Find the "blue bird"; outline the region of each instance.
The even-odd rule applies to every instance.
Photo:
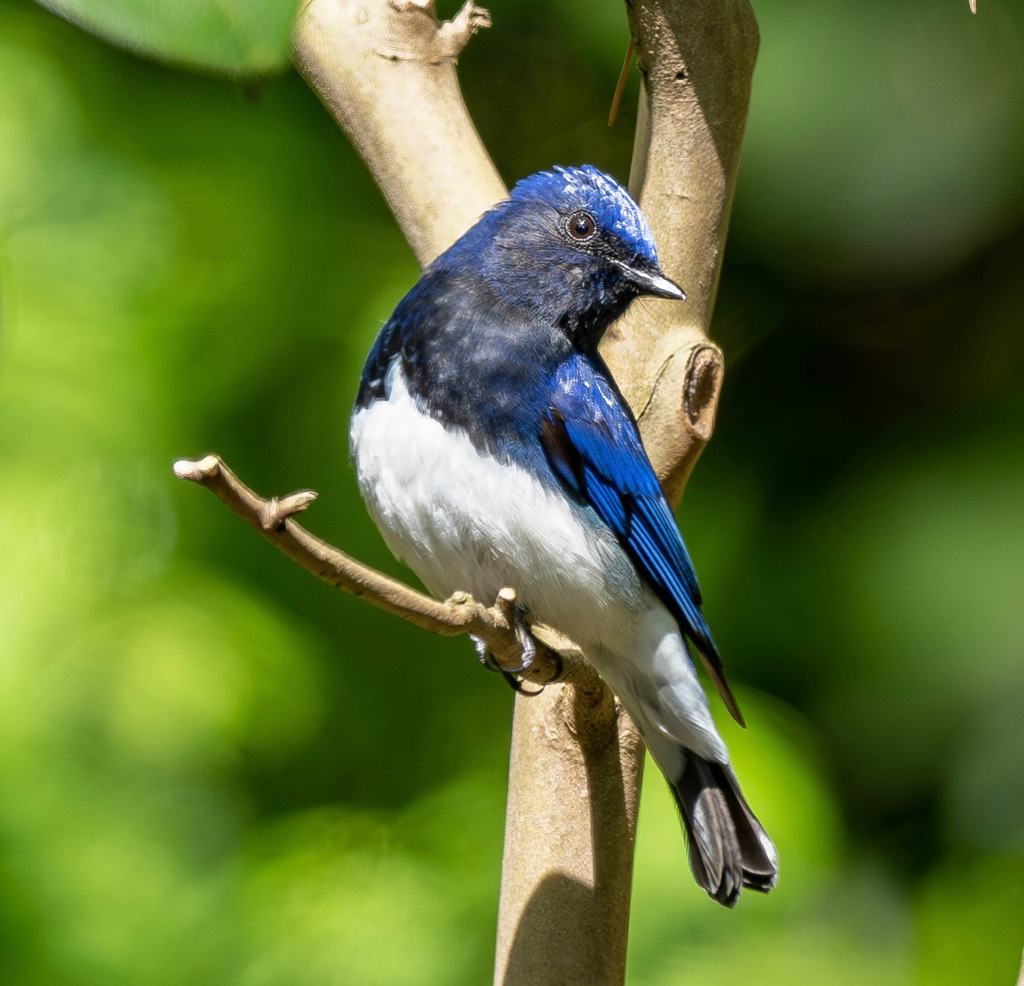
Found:
[[[524,617],[554,626],[577,642],[634,720],[675,796],[688,837],[688,856],[696,880],[715,900],[732,907],[743,886],[766,892],[777,882],[776,849],[743,798],[687,648],[694,645],[733,715],[740,717],[705,620],[694,567],[643,447],[637,424],[596,348],[606,329],[640,295],[685,300],[681,289],[661,273],[650,225],[624,188],[600,170],[586,166],[542,172],[525,179],[425,270],[382,329],[368,357],[351,422],[350,439],[360,490],[387,544],[440,599],[462,589],[487,602],[505,585],[515,588]]]

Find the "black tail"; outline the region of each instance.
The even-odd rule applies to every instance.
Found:
[[[773,845],[741,794],[735,776],[730,767],[703,759],[687,750],[684,769],[678,780],[671,784],[687,832],[689,861],[696,880],[714,899],[731,908],[735,904],[743,886],[765,893],[774,887],[777,877],[777,859]]]

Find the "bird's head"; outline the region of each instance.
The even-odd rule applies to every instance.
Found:
[[[480,275],[490,282],[503,300],[563,327],[578,344],[595,345],[609,325],[636,297],[644,295],[684,301],[684,292],[661,272],[652,231],[635,201],[617,181],[590,165],[537,173],[517,183],[508,200],[489,212],[470,233]]]

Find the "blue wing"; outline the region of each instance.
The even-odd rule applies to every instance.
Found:
[[[673,516],[642,444],[634,418],[599,359],[578,354],[562,365],[555,382],[550,407],[541,427],[541,440],[549,461],[557,476],[570,490],[592,506],[614,533],[637,567],[679,623],[684,635],[693,641],[732,715],[742,724],[743,720],[725,677],[721,659],[699,607],[702,600],[694,568]]]

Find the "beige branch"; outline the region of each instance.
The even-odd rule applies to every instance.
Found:
[[[624,980],[634,847],[644,746],[631,720],[594,672],[583,663],[569,683],[549,685],[539,696],[517,699],[512,738],[496,962],[494,982],[503,986],[544,986],[555,983],[571,986],[611,986]]]
[[[523,649],[515,628],[516,592],[511,588],[501,589],[493,606],[487,608],[466,593],[456,593],[445,603],[434,599],[354,559],[306,530],[291,518],[308,507],[318,494],[307,489],[280,499],[264,499],[244,484],[216,454],[197,460],[178,460],[174,465],[175,475],[206,487],[276,547],[308,571],[324,581],[424,629],[446,636],[472,634],[485,642],[498,666],[508,671],[517,671],[523,665]],[[561,673],[562,661],[542,642],[537,640],[536,655],[523,677],[542,683],[553,681]],[[557,646],[560,641],[549,631],[541,627],[538,634]]]

